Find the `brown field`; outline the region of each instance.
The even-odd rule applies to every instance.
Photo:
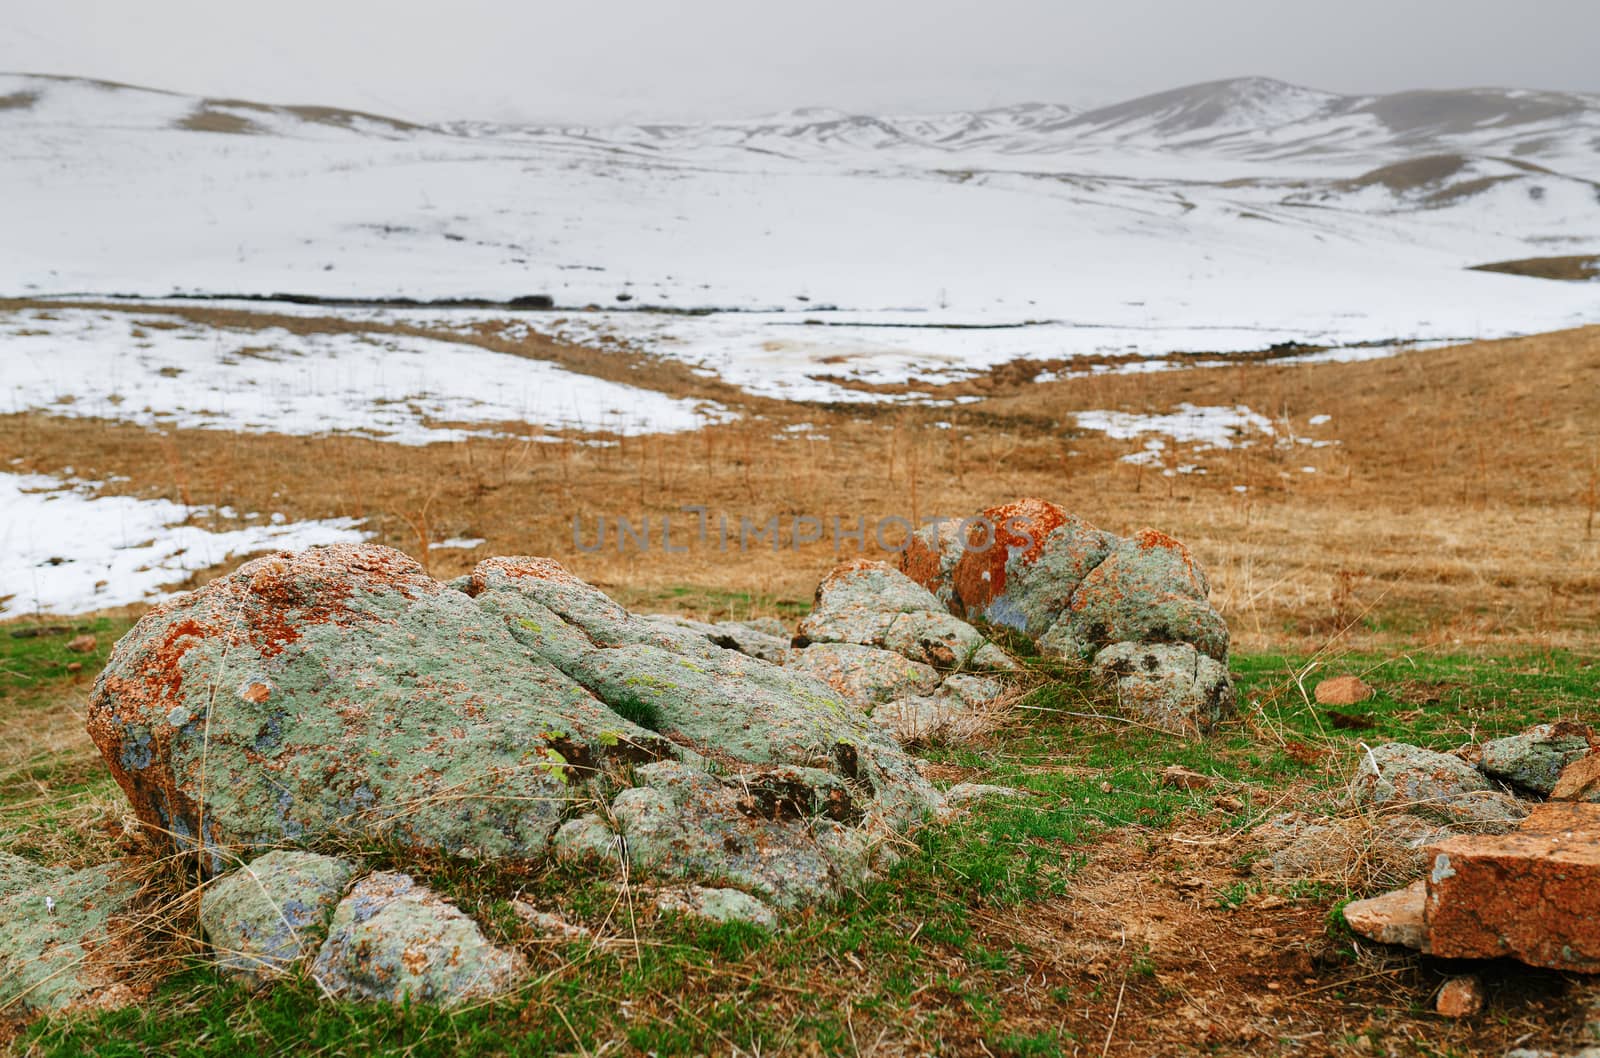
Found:
[[[1030,381],[1043,364],[1008,365],[944,391],[982,399],[951,407],[803,406],[752,398],[673,363],[618,349],[587,349],[483,328],[469,340],[608,378],[725,403],[742,413],[740,421],[687,434],[621,439],[610,445],[482,439],[417,448],[346,437],[310,438],[141,427],[31,413],[0,416],[0,457],[22,470],[130,479],[115,488],[192,504],[222,504],[302,518],[348,515],[365,518],[380,541],[409,551],[447,578],[489,554],[551,554],[629,604],[705,614],[791,612],[835,561],[859,553],[849,539],[836,551],[828,527],[867,519],[866,553],[882,555],[870,528],[881,518],[964,514],[1020,496],[1048,497],[1113,532],[1153,525],[1186,540],[1210,573],[1216,600],[1243,649],[1315,647],[1342,630],[1344,643],[1573,645],[1593,641],[1600,574],[1600,327],[1427,351],[1360,363],[1296,364],[1271,360],[1157,373]],[[1198,464],[1205,472],[1169,476],[1121,460],[1143,444],[1076,429],[1072,412],[1091,408],[1163,413],[1182,403],[1247,406],[1274,419],[1280,434],[1334,444],[1279,443],[1258,434],[1252,446],[1202,452],[1169,444],[1170,461]],[[301,330],[395,329],[332,318],[277,317],[195,308],[180,313],[221,327],[288,326]],[[761,524],[776,514],[786,529],[782,547],[737,545],[739,518]],[[650,519],[652,548],[616,549],[615,518]],[[787,531],[794,516],[819,518],[823,540],[792,547]],[[604,550],[589,554],[574,545],[574,517],[592,548],[597,518],[612,526]],[[706,506],[714,523],[706,542],[693,539],[687,505]],[[477,550],[429,550],[424,543],[453,535],[486,538]],[[660,548],[661,517],[674,516],[674,554]],[[714,519],[728,517],[733,540],[720,551]]]

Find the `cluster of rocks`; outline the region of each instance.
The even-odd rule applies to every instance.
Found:
[[[1371,750],[1354,786],[1359,800],[1378,806],[1403,805],[1440,823],[1443,831],[1416,845],[1424,876],[1402,889],[1346,906],[1345,917],[1355,931],[1382,943],[1399,944],[1448,958],[1513,958],[1532,965],[1583,973],[1600,973],[1600,739],[1586,724],[1562,722],[1539,725],[1517,735],[1486,742],[1475,752],[1476,766],[1460,757],[1393,743]]]
[[[519,953],[493,944],[468,914],[411,876],[364,865],[443,856],[529,869],[560,860],[644,885],[640,894],[664,910],[775,925],[782,910],[834,898],[894,861],[903,835],[978,798],[1016,792],[994,787],[933,788],[906,747],[979,733],[1004,704],[1015,661],[965,618],[973,615],[1032,635],[1044,650],[1087,660],[1152,720],[1190,731],[1208,726],[1231,701],[1225,626],[1205,602],[1205,579],[1181,544],[1148,532],[1119,541],[1045,503],[989,511],[1000,526],[999,551],[944,546],[948,525],[924,533],[901,569],[863,560],[838,567],[819,586],[814,607],[793,636],[777,622],[704,622],[633,614],[547,558],[494,558],[445,585],[400,552],[374,545],[337,545],[269,556],[154,608],[115,646],[88,709],[88,730],[142,825],[199,886],[199,930],[221,970],[255,986],[290,972],[309,974],[329,996],[447,1003],[502,992],[528,971]],[[123,863],[71,873],[0,857],[0,909],[21,941],[0,943],[0,1008],[35,1010],[127,1002],[138,993],[121,952],[141,952],[140,922],[161,916]],[[542,910],[519,908],[534,928],[568,928]]]
[[[988,509],[968,519],[951,519],[922,528],[902,553],[899,567],[956,615],[1012,629],[1030,637],[1044,654],[1088,663],[1096,679],[1116,695],[1124,711],[1167,730],[1195,733],[1206,731],[1234,711],[1236,695],[1228,670],[1229,634],[1225,621],[1209,602],[1209,583],[1186,546],[1156,529],[1143,529],[1124,539],[1099,529],[1050,502],[1029,499]]]

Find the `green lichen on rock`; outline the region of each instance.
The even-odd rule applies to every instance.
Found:
[[[1488,829],[1508,829],[1527,815],[1527,808],[1514,798],[1494,788],[1481,773],[1458,757],[1402,743],[1387,743],[1363,752],[1352,786],[1352,796],[1356,804],[1390,808],[1404,808],[1419,815],[1452,823],[1476,824]]]
[[[1600,744],[1589,725],[1568,721],[1538,725],[1520,734],[1483,743],[1479,767],[1486,774],[1547,797],[1554,790],[1563,770],[1569,765],[1595,751]]]
[[[1160,728],[1179,733],[1204,733],[1235,712],[1235,692],[1225,667],[1186,643],[1122,643],[1107,646],[1096,655],[1091,671],[1098,682],[1112,692],[1125,715],[1140,718]]]
[[[635,616],[549,559],[497,558],[480,563],[474,572],[472,594],[484,612],[497,616],[530,654],[549,663],[605,703],[644,703],[651,709],[657,731],[682,751],[737,766],[794,765],[825,770],[862,785],[864,793],[903,825],[933,809],[938,797],[899,748],[873,730],[861,711],[847,706],[838,691],[805,671],[779,666],[716,645],[697,633]],[[538,635],[528,630],[530,620],[545,629]]]
[[[837,566],[819,585],[813,610],[800,624],[798,642],[853,644],[890,650],[914,661],[947,669],[966,667],[1012,668],[1012,660],[969,624],[949,612],[936,596],[901,572],[879,561],[857,560]]]
[[[338,546],[258,560],[194,593],[155,607],[116,648],[90,706],[90,731],[140,817],[182,852],[195,851],[202,874],[219,875],[263,847],[331,852],[380,839],[387,847],[534,867],[556,850],[604,861],[617,836],[576,811],[605,800],[619,821],[654,791],[671,802],[674,819],[656,829],[681,837],[671,855],[639,845],[639,865],[687,882],[726,881],[795,894],[791,902],[833,894],[864,870],[871,843],[930,818],[941,799],[901,749],[818,679],[723,647],[699,632],[637,618],[548,559],[491,559],[453,588],[436,583],[408,558],[387,548]],[[256,979],[295,961],[338,885],[289,870],[323,862],[287,851],[253,859],[283,887],[248,872],[213,884],[206,926],[230,971]],[[691,778],[624,789],[633,766],[649,776],[651,764]]]
[[[118,861],[73,872],[59,869],[30,874],[28,883],[0,898],[0,920],[6,927],[0,942],[0,1010],[56,1012],[74,1009],[107,1009],[130,1003],[139,993],[125,982],[129,971],[149,957],[130,907],[139,889]]]
[[[777,928],[778,918],[773,909],[758,899],[738,889],[697,886],[690,886],[685,888],[663,890],[654,894],[652,901],[659,910],[720,923],[733,922],[744,922],[770,929]]]
[[[264,855],[209,882],[201,895],[200,922],[220,971],[250,987],[257,987],[287,972],[298,961],[316,951],[323,938],[331,914],[356,870],[355,864],[341,858],[280,849]]]
[[[215,874],[230,865],[223,848],[293,845],[314,848],[342,834],[386,834],[404,844],[492,858],[538,858],[573,797],[565,772],[550,768],[551,754],[588,765],[611,756],[653,757],[669,751],[659,737],[618,716],[552,665],[537,663],[503,625],[465,595],[436,583],[408,558],[390,549],[342,545],[259,559],[189,595],[158,605],[117,644],[89,709],[89,730],[141,819],[185,848],[206,845],[203,868]]]
[[[797,768],[781,769],[755,776],[715,776],[677,762],[662,761],[635,769],[638,785],[620,791],[609,804],[610,823],[596,812],[568,821],[554,838],[557,856],[576,862],[616,864],[625,854],[631,868],[658,877],[719,882],[753,893],[781,907],[793,907],[835,897],[870,870],[874,841],[862,835],[888,833],[881,816],[866,817],[847,781],[825,770]]]
[[[1120,542],[1084,579],[1072,596],[1069,610],[1045,635],[1056,644],[1077,644],[1094,652],[1115,642],[1187,643],[1219,662],[1227,663],[1229,639],[1226,623],[1207,601],[1209,588],[1204,574],[1183,544],[1153,530],[1142,530],[1132,538]]]
[[[446,1006],[499,995],[515,987],[527,975],[527,963],[522,954],[492,945],[470,917],[407,875],[399,873],[375,873],[359,880],[334,911],[328,934],[311,967],[312,976],[330,995],[341,998],[399,1003],[413,1000]]]
[[[907,696],[931,694],[940,683],[939,673],[929,665],[911,660],[893,651],[851,643],[817,643],[802,649],[792,650],[785,664],[789,670],[808,674],[825,684],[863,714],[871,712],[876,706]]]

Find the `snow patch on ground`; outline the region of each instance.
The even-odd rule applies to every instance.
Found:
[[[508,432],[504,424],[630,434],[692,430],[726,415],[722,408],[573,372],[550,363],[448,341],[389,334],[333,333],[296,334],[286,329],[236,330],[199,326],[174,315],[63,309],[50,311],[28,310],[0,315],[0,411],[44,410],[56,415],[109,418],[147,425],[313,435],[342,432],[412,445]]]
[[[190,508],[169,501],[98,495],[99,482],[65,481],[45,475],[0,473],[0,618],[32,614],[73,614],[165,598],[163,586],[183,581],[193,572],[208,569],[237,554],[366,540],[357,520],[347,518],[291,523],[275,516],[271,522],[215,532],[189,523],[193,517],[227,517],[231,512],[206,507]]]
[[[1101,432],[1115,440],[1145,439],[1140,450],[1123,456],[1121,461],[1129,464],[1162,468],[1163,475],[1207,473],[1204,465],[1193,461],[1168,466],[1169,450],[1176,445],[1190,445],[1193,453],[1249,447],[1264,439],[1281,448],[1300,446],[1323,448],[1339,444],[1337,440],[1311,438],[1297,435],[1289,422],[1276,422],[1244,405],[1224,406],[1198,406],[1185,402],[1167,414],[1140,414],[1116,411],[1088,411],[1075,413],[1078,427]],[[1309,420],[1314,427],[1332,421],[1329,415],[1316,415]],[[1314,473],[1316,468],[1302,468],[1307,473]]]

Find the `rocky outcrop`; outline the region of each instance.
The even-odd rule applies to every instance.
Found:
[[[1185,545],[1153,529],[1142,529],[1126,540],[1104,532],[1049,502],[1030,499],[988,509],[967,520],[947,520],[919,529],[900,558],[900,569],[957,615],[1011,628],[1032,638],[1043,653],[1086,663],[1111,650],[1095,670],[1103,684],[1128,700],[1133,712],[1174,731],[1203,732],[1233,711],[1235,696],[1226,668],[1229,646],[1227,625],[1208,601],[1209,583]],[[1142,668],[1145,659],[1154,659],[1155,669]],[[1189,661],[1195,654],[1210,664]]]
[[[669,801],[658,842],[636,841],[640,865],[689,881],[742,877],[766,894],[769,880],[789,904],[835,893],[869,863],[881,836],[913,826],[937,809],[940,799],[901,749],[845,698],[809,674],[726,649],[696,631],[665,626],[631,614],[548,559],[486,560],[456,590],[434,581],[406,556],[384,547],[337,545],[257,560],[195,592],[154,607],[115,648],[89,709],[90,732],[141,820],[215,876],[265,846],[334,852],[356,838],[451,855],[532,865],[545,861],[556,834],[597,800],[611,802],[618,817]],[[723,838],[759,834],[759,870],[746,846]]]
[[[430,890],[401,873],[374,873],[360,880],[334,910],[327,937],[310,968],[313,977],[332,997],[397,1003],[415,1001],[447,1006],[472,999],[492,997],[512,989],[527,975],[527,962],[520,953],[499,948],[488,941],[471,918]]]

